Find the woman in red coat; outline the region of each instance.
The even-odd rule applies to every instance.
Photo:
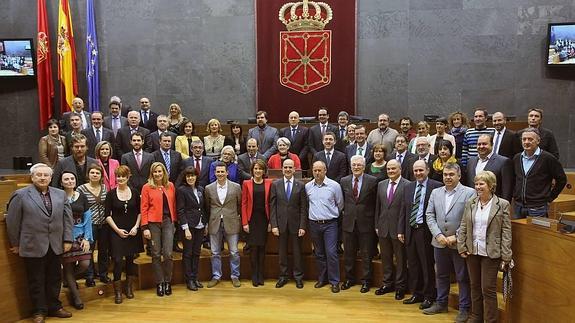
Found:
[[[103,169],[102,178],[104,184],[108,192],[117,187],[115,171],[119,166],[118,160],[112,158],[113,152],[112,145],[107,141],[101,141],[96,145],[95,150],[95,156],[98,163]]]
[[[172,253],[173,249],[174,223],[177,219],[176,204],[176,194],[174,185],[168,181],[168,174],[164,165],[160,162],[154,162],[150,168],[150,173],[147,184],[143,186],[141,194],[141,225],[143,232],[144,238],[152,240],[152,265],[157,286],[157,295],[161,297],[165,295],[170,296],[172,293],[171,283],[173,267]]]
[[[282,169],[282,164],[285,159],[292,159],[294,162],[295,169],[301,170],[301,162],[297,154],[290,153],[289,150],[291,143],[288,138],[284,137],[280,137],[277,141],[278,153],[271,156],[268,161],[267,167],[270,169]]]
[[[252,275],[252,283],[254,287],[264,284],[264,275],[265,247],[267,235],[271,229],[269,225],[269,194],[272,181],[264,178],[267,168],[265,162],[258,159],[251,166],[252,179],[243,182],[242,193],[242,223],[244,231],[249,234],[247,241],[250,247],[250,259]]]

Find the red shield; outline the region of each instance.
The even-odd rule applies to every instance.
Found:
[[[320,31],[284,31],[280,32],[280,83],[284,86],[304,94],[306,94],[323,87],[329,84],[331,80],[331,30],[322,30]]]

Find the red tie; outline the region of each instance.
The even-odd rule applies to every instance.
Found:
[[[200,160],[201,159],[197,158],[195,160],[195,168],[197,175],[198,177],[201,171],[200,166]]]
[[[354,177],[353,193],[355,201],[357,202],[359,197],[359,193],[358,188],[359,179],[356,177]]]

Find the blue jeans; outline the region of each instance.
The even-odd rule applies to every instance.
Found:
[[[437,303],[443,306],[447,306],[450,287],[450,274],[453,267],[459,287],[459,309],[468,310],[469,312],[471,306],[470,293],[470,282],[465,259],[461,257],[456,249],[451,249],[447,247],[443,248],[434,248],[434,255],[436,266]]]
[[[316,258],[318,274],[318,282],[328,282],[333,285],[338,284],[340,280],[339,257],[337,252],[338,232],[338,223],[337,220],[324,224],[320,224],[313,221],[309,221],[309,226],[314,249],[314,253]]]
[[[223,243],[223,238],[225,235],[230,253],[230,258],[231,278],[239,279],[240,275],[240,258],[238,250],[238,246],[239,234],[227,234],[225,233],[222,220],[219,229],[216,234],[210,234],[210,239],[212,258],[211,256],[212,274],[212,279],[220,280],[222,276],[221,261],[221,251]]]
[[[528,217],[526,216],[535,217],[548,217],[548,204],[540,205],[542,206],[532,207],[527,207],[522,204],[515,202],[513,219],[522,219]]]

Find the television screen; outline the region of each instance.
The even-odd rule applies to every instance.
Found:
[[[33,76],[35,75],[34,60],[34,52],[32,39],[0,39],[0,77],[22,77]]]
[[[548,33],[548,59],[547,66],[563,66],[568,65],[575,66],[575,22],[573,23],[563,23],[549,24]]]

